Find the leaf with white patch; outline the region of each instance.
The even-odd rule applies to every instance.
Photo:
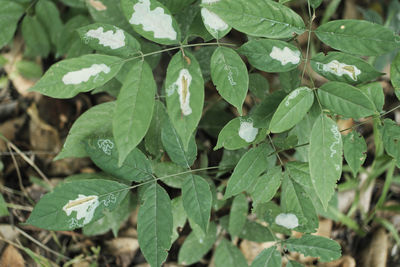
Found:
[[[104,84],[113,78],[119,71],[123,63],[121,59],[117,57],[102,55],[92,54],[90,55],[85,55],[79,58],[67,59],[59,62],[50,67],[48,71],[44,75],[30,90],[55,98],[71,98],[81,92],[86,92],[91,90]]]
[[[313,92],[310,88],[306,87],[301,87],[296,89],[286,96],[279,105],[277,109],[272,117],[269,127],[270,131],[274,133],[279,133],[288,130],[294,126],[301,121],[311,107],[314,101],[314,96]]]
[[[199,122],[202,114],[204,99],[204,82],[199,64],[194,56],[190,52],[186,51],[184,52],[182,51],[175,54],[172,58],[168,66],[167,70],[165,86],[167,95],[166,97],[167,109],[170,119],[182,141],[185,151],[188,147],[189,141]]]
[[[193,264],[201,260],[204,255],[211,249],[217,238],[217,227],[215,223],[211,222],[207,233],[203,239],[198,238],[193,231],[187,236],[180,249],[178,256],[178,260],[179,264],[185,265],[185,266]]]
[[[87,137],[92,136],[101,136],[106,135],[111,133],[112,129],[112,120],[115,107],[115,102],[107,102],[95,106],[91,108],[85,112],[75,121],[70,130],[66,140],[61,151],[54,160],[59,160],[64,158],[75,157],[84,157],[89,156],[85,149],[83,145]]]
[[[205,6],[201,9],[201,16],[205,27],[210,34],[216,39],[220,39],[230,32],[232,28],[223,20],[216,14],[213,12],[207,9],[207,5],[212,5],[212,4],[217,1],[202,0],[202,4]]]
[[[251,194],[252,198],[255,203],[265,203],[271,200],[275,195],[281,184],[282,178],[282,170],[280,166],[276,166],[275,168],[269,169],[267,173],[262,175],[263,176],[258,177],[253,187]]]
[[[63,183],[59,185],[51,192],[46,194],[39,200],[26,223],[43,229],[52,230],[72,230],[83,226],[102,217],[104,209],[111,211],[118,206],[128,192],[128,186],[114,181],[98,179],[92,179],[88,180],[79,180]]]
[[[251,40],[243,45],[239,49],[239,53],[247,57],[251,65],[260,70],[267,72],[286,72],[295,68],[301,63],[301,53],[297,47],[289,43],[282,41],[277,40],[259,39],[254,39],[256,40]]]
[[[178,44],[180,40],[180,30],[178,24],[167,8],[156,0],[121,0],[121,6],[124,14],[134,30],[144,37],[159,44],[171,45],[172,44]]]
[[[312,184],[318,197],[321,201],[325,209],[328,207],[329,200],[332,198],[337,181],[340,178],[342,169],[342,139],[338,127],[335,122],[324,114],[322,114],[316,119],[311,132],[309,154],[309,165]]]
[[[119,154],[119,165],[121,166],[129,153],[138,145],[145,135],[150,125],[154,106],[156,86],[151,68],[146,61],[137,61],[132,67],[121,89],[116,102],[116,107],[113,120],[113,136],[114,136]]]
[[[293,37],[293,34],[302,34],[305,30],[305,26],[301,17],[291,9],[281,4],[267,0],[254,0],[250,1],[244,0],[218,0],[209,5],[202,4],[212,12],[216,13],[221,19],[234,28],[249,35],[261,37],[274,38],[289,38]]]
[[[203,233],[207,233],[210,217],[212,202],[212,196],[209,184],[206,180],[200,176],[196,175],[189,175],[184,181],[182,185],[182,195],[183,205],[187,215],[189,219],[190,219],[200,227]]]
[[[241,232],[245,224],[247,219],[248,209],[248,203],[245,195],[243,194],[238,194],[233,200],[230,212],[228,229],[229,233],[233,236],[238,236]]]
[[[215,267],[241,267],[248,266],[247,262],[240,250],[230,242],[225,239],[222,239],[220,243],[216,249],[214,255],[214,259]]]
[[[17,27],[17,23],[24,12],[24,7],[13,0],[0,0],[0,7],[1,5],[0,14],[0,29],[2,29],[0,32],[0,48],[7,44],[12,38],[14,34]]]
[[[153,183],[145,190],[143,197],[143,204],[140,206],[137,219],[137,228],[139,245],[142,252],[148,263],[152,266],[160,266],[166,259],[168,255],[167,251],[170,249],[173,223],[173,216],[172,212],[171,201],[166,191],[162,187],[155,183]]]
[[[323,24],[316,29],[315,33],[321,41],[335,49],[345,52],[358,55],[367,56],[375,56],[388,53],[400,47],[400,37],[390,29],[381,25],[362,20],[336,20]]]
[[[294,252],[298,252],[306,256],[319,257],[321,262],[325,262],[332,261],[338,259],[341,255],[341,248],[338,243],[331,239],[320,236],[314,235],[304,235],[300,238],[291,238],[285,241],[284,240],[284,244],[289,251]]]
[[[318,90],[318,94],[321,104],[332,112],[350,118],[358,119],[364,117],[370,116],[376,114],[376,109],[374,104],[361,90],[357,88],[342,82],[327,82],[321,86]]]
[[[355,131],[353,131],[343,137],[343,141],[344,155],[345,159],[353,173],[354,177],[356,177],[359,170],[361,166],[364,162],[366,158],[367,145],[364,139],[360,134]]]
[[[238,163],[235,168],[232,175],[229,179],[224,197],[224,199],[228,199],[229,197],[234,196],[248,189],[248,188],[262,172],[266,170],[268,162],[268,156],[274,151],[268,144],[264,143],[256,147],[251,149],[245,154],[243,156]]]
[[[85,143],[85,149],[91,159],[99,168],[115,177],[123,180],[139,182],[147,180],[152,178],[152,170],[150,162],[142,152],[137,147],[128,154],[122,166],[118,166],[118,152],[113,137],[99,137],[89,138]]]
[[[257,256],[253,261],[251,265],[251,267],[267,267],[265,266],[272,267],[281,267],[282,263],[280,262],[282,261],[280,253],[277,251],[277,247],[276,246],[272,246],[271,248],[265,249],[260,253]]]
[[[378,72],[375,68],[360,58],[347,54],[339,52],[330,52],[325,56],[324,53],[320,53],[314,56],[310,61],[312,69],[319,74],[323,76],[329,80],[343,82],[350,84],[357,84],[372,80],[382,75],[382,73]]]
[[[115,26],[107,24],[101,23],[96,23],[82,27],[77,30],[83,42],[84,42],[92,48],[98,51],[111,55],[119,56],[124,57],[130,57],[134,55],[138,55],[140,48],[140,43],[133,37],[125,31]]]
[[[261,141],[265,138],[266,133],[266,129],[261,129],[254,127],[253,120],[247,117],[237,117],[228,122],[220,132],[218,136],[218,140],[214,150],[224,147],[225,149],[234,150],[241,148],[246,147],[251,144],[257,143]]]
[[[220,95],[228,102],[237,108],[240,115],[242,115],[242,106],[247,94],[249,83],[249,79],[246,65],[244,63],[238,54],[233,49],[225,47],[218,47],[214,52],[211,58],[211,77]]]

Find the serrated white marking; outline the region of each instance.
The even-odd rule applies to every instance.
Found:
[[[357,81],[357,76],[361,74],[361,70],[359,69],[354,65],[348,65],[344,63],[342,63],[336,60],[334,60],[326,64],[318,63],[317,67],[320,70],[331,73],[338,76],[348,75],[352,80]]]
[[[294,64],[298,64],[300,61],[300,51],[294,51],[287,47],[285,47],[282,49],[279,48],[274,46],[272,49],[271,53],[268,55],[272,58],[281,62],[281,65],[285,65],[289,63]]]
[[[290,102],[290,100],[292,100],[296,98],[300,93],[300,92],[304,90],[309,91],[310,91],[312,90],[306,87],[301,87],[299,88],[298,88],[291,92],[288,96],[287,100],[285,102],[285,106],[289,106]]]
[[[97,143],[98,147],[106,154],[109,155],[111,155],[112,149],[114,148],[114,144],[111,140],[107,139],[99,139]]]
[[[101,72],[106,73],[106,74],[110,72],[110,68],[107,65],[103,64],[94,64],[90,67],[86,68],[84,68],[80,70],[69,72],[63,76],[62,80],[64,84],[69,85],[75,85],[80,84],[84,82],[86,82],[93,76],[95,76],[95,81],[98,77],[98,76]]]
[[[223,31],[229,28],[228,24],[223,21],[219,16],[205,8],[202,8],[201,10],[201,14],[204,24],[210,28],[213,33],[218,33],[218,31]]]
[[[331,153],[330,155],[331,159],[337,152],[336,148],[334,147],[340,143],[340,138],[341,138],[339,130],[337,126],[336,125],[332,125],[331,129],[329,130],[333,133],[335,140],[331,145],[330,148]],[[339,168],[340,170],[340,165]]]
[[[280,213],[275,219],[275,223],[288,229],[293,229],[299,226],[299,224],[297,216],[291,213]]]
[[[240,138],[244,140],[249,143],[253,142],[255,139],[258,133],[259,129],[253,127],[253,121],[249,120],[250,121],[247,121],[243,120],[245,121],[240,121],[240,125],[238,133]]]
[[[154,34],[154,38],[160,38],[164,39],[177,40],[177,33],[174,29],[172,25],[172,19],[171,15],[164,13],[164,9],[160,7],[155,8],[154,10],[150,10],[150,0],[139,0],[133,7],[134,11],[129,21],[131,24],[138,25],[142,25],[144,31],[152,31]]]
[[[96,209],[99,205],[100,203],[98,200],[98,196],[94,195],[87,196],[80,194],[79,193],[78,198],[77,198],[73,200],[69,200],[69,201],[63,208],[64,211],[69,217],[74,210],[76,213],[76,217],[71,220],[70,221],[70,225],[76,226],[80,225],[84,225],[88,223],[93,219],[94,213]],[[84,219],[82,223],[78,223],[82,219]]]
[[[176,90],[178,92],[179,96],[180,106],[182,113],[182,114],[186,116],[191,114],[192,110],[190,106],[190,87],[192,79],[192,77],[188,69],[182,69],[179,74],[178,78],[175,83],[174,83],[166,90],[167,96],[171,96],[175,91]]]
[[[103,27],[100,27],[95,30],[93,29],[88,31],[84,36],[94,38],[99,40],[99,44],[112,49],[117,49],[125,46],[125,36],[123,31],[119,29],[115,31],[115,33],[111,30],[104,32],[104,31]]]

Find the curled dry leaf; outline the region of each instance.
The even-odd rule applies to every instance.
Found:
[[[4,251],[1,257],[0,262],[0,266],[5,267],[23,267],[25,266],[25,262],[22,256],[17,249],[12,246],[13,245],[8,245],[6,249]]]

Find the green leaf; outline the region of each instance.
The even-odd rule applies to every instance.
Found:
[[[291,238],[285,241],[284,243],[289,251],[294,252],[298,252],[306,256],[319,257],[321,262],[325,262],[332,261],[339,258],[341,255],[341,248],[338,243],[331,239],[320,236],[314,235],[304,235],[300,238]]]
[[[122,201],[119,206],[115,208],[112,212],[105,210],[104,213],[104,217],[100,218],[99,220],[91,222],[83,227],[83,233],[88,236],[99,235],[107,233],[111,229],[114,236],[117,237],[120,228],[124,221],[126,221],[134,210],[136,209],[137,205],[137,199],[132,193],[128,193]]]
[[[119,164],[120,167],[130,152],[138,145],[145,135],[150,125],[154,107],[156,86],[151,68],[146,61],[137,61],[130,71],[127,78],[124,82],[116,102],[116,107],[113,120],[113,133],[117,146],[119,154]]]
[[[228,199],[229,197],[234,196],[246,190],[257,178],[262,172],[266,170],[268,162],[268,157],[273,151],[271,147],[268,144],[264,143],[256,147],[251,149],[245,154],[243,156],[235,168],[232,175],[229,179],[224,197],[224,199]]]
[[[276,166],[275,168],[269,169],[267,173],[257,178],[252,191],[251,194],[253,200],[256,204],[261,203],[265,203],[271,200],[275,195],[281,184],[282,178],[282,170],[280,166]]]
[[[255,242],[262,243],[272,241],[276,240],[275,239],[274,234],[266,227],[258,223],[253,221],[247,220],[240,234],[239,233],[239,238],[244,239]]]
[[[288,130],[294,126],[301,121],[311,107],[313,103],[314,99],[314,95],[312,90],[306,87],[300,87],[293,91],[282,100],[277,109],[272,117],[269,127],[270,131],[274,133],[279,133]]]
[[[171,243],[175,242],[175,240],[177,240],[179,236],[179,234],[182,230],[187,220],[187,216],[184,209],[183,205],[182,198],[180,195],[179,197],[174,198],[171,202],[173,218],[173,230],[171,238]]]
[[[204,81],[206,82],[210,80],[211,78],[211,59],[212,55],[216,49],[216,47],[214,46],[203,46],[197,50],[193,52],[193,53],[197,60],[201,68],[202,73]]]
[[[63,183],[55,188],[53,191],[45,195],[39,200],[26,223],[43,229],[52,230],[72,230],[83,226],[104,216],[104,209],[111,211],[118,206],[128,192],[128,186],[114,181],[98,179],[92,179],[88,180],[79,180]]]
[[[297,88],[300,87],[301,83],[301,71],[297,68],[295,68],[290,71],[286,72],[283,72],[279,73],[279,80],[281,85],[281,89],[283,89],[286,93],[290,93],[291,92]]]
[[[237,117],[228,122],[221,131],[218,136],[218,140],[214,150],[224,147],[225,149],[234,150],[241,148],[246,147],[252,144],[258,143],[264,139],[266,134],[266,130],[264,129],[255,128],[253,125],[253,119],[246,117]]]
[[[121,7],[125,16],[135,31],[144,37],[159,44],[171,45],[172,44],[178,44],[180,40],[180,30],[176,21],[167,8],[156,0],[121,0]]]
[[[384,147],[388,155],[392,156],[396,161],[396,165],[400,167],[400,141],[399,143],[400,137],[400,126],[396,124],[393,120],[387,119],[384,120],[384,125],[382,131],[382,139]]]
[[[190,172],[188,172],[187,168],[184,168],[172,162],[166,162],[168,161],[164,162],[156,162],[153,166],[154,172],[158,178],[162,178],[162,181],[162,182],[166,184],[170,187],[180,189],[182,188],[182,185],[186,178],[191,175]],[[163,178],[163,177],[167,176],[167,178]]]
[[[305,266],[295,261],[289,261],[286,266],[287,267],[303,267]]]
[[[319,74],[323,76],[329,80],[343,82],[350,84],[357,84],[372,80],[382,75],[383,74],[374,69],[375,68],[363,60],[357,57],[347,54],[339,52],[330,52],[325,56],[324,53],[320,53],[314,56],[310,61],[312,69]]]
[[[190,29],[196,18],[196,17],[200,12],[200,8],[198,4],[196,3],[197,4],[187,6],[177,14],[175,15],[175,19],[176,19],[181,31],[181,37],[182,43],[187,43],[189,38],[191,37],[191,34]]]
[[[63,32],[63,23],[61,19],[59,10],[54,2],[47,0],[43,0],[37,2],[35,6],[35,10],[37,18],[41,24],[45,29],[51,41],[52,45],[56,48],[60,37]]]
[[[398,99],[400,100],[400,53],[398,53],[394,60],[391,62],[390,71],[390,76],[391,82],[395,90],[395,93]]]
[[[253,261],[251,265],[251,267],[267,267],[265,266],[272,267],[281,267],[281,261],[282,261],[280,253],[277,251],[277,247],[276,246],[272,246],[271,248],[265,249],[259,254],[257,256]]]
[[[9,213],[6,202],[5,201],[2,194],[0,194],[0,217],[4,216],[8,216],[9,214]]]
[[[152,266],[160,266],[166,260],[171,244],[171,239],[173,223],[173,219],[171,201],[166,191],[160,186],[155,183],[149,186],[143,195],[144,201],[139,209],[137,227],[139,245],[142,252],[148,263]]]
[[[324,0],[311,0],[309,1],[311,6],[311,7],[315,9],[319,7],[323,1]]]
[[[182,185],[182,195],[183,205],[187,215],[193,222],[200,226],[200,227],[204,233],[207,233],[210,217],[212,202],[212,196],[209,184],[201,176],[195,175],[191,175],[186,178]]]
[[[205,27],[210,34],[217,40],[222,38],[231,31],[232,28],[216,14],[207,9],[207,4],[212,4],[212,2],[206,1],[202,1],[202,4],[204,4],[204,6],[201,10],[201,16]]]
[[[154,107],[153,116],[149,128],[145,137],[145,146],[147,151],[156,156],[160,155],[164,150],[161,138],[161,134],[162,124],[164,120],[168,119],[166,110],[164,104],[160,101],[156,99]]]
[[[190,52],[185,51],[183,56],[183,52],[179,52],[175,54],[168,65],[165,85],[167,96],[166,95],[167,110],[172,123],[181,139],[185,150],[188,148],[189,141],[199,122],[202,114],[204,99],[204,83],[200,67],[195,57]]]
[[[191,5],[196,0],[160,0],[159,2],[166,6],[171,12],[172,14],[176,14],[177,13],[186,7]]]
[[[95,23],[82,27],[77,30],[83,42],[88,45],[92,48],[98,51],[106,54],[124,57],[131,57],[138,54],[140,50],[140,43],[133,37],[128,33],[121,29],[115,26],[107,24],[101,23]]]
[[[260,99],[264,99],[268,94],[269,90],[269,83],[267,79],[262,75],[258,73],[252,73],[250,74],[249,75],[249,89],[254,95],[256,97]]]
[[[342,82],[327,82],[321,86],[318,90],[318,94],[321,104],[332,112],[350,118],[358,119],[364,117],[376,114],[376,109],[374,104],[361,90],[357,88]]]
[[[21,60],[22,61],[17,61],[16,66],[16,68],[19,74],[24,77],[28,79],[35,80],[39,79],[43,75],[43,71],[41,65],[40,65],[35,62],[31,61]]]
[[[285,6],[275,2],[267,0],[255,0],[251,1],[243,0],[221,0],[206,6],[210,11],[215,13],[228,24],[234,28],[249,35],[263,37],[280,39],[281,38],[289,38],[293,37],[293,33],[298,34],[302,34],[305,30],[305,26],[301,17],[291,9]]]
[[[286,72],[295,68],[300,64],[301,60],[301,53],[297,47],[289,43],[282,41],[277,40],[259,39],[254,39],[246,43],[239,48],[239,52],[247,57],[251,65],[260,70],[267,72]]]
[[[142,152],[137,147],[128,154],[122,166],[118,166],[118,152],[113,138],[107,137],[95,137],[93,138],[89,138],[85,144],[85,148],[92,161],[101,169],[119,179],[138,182],[144,181],[152,178],[152,170],[150,162]]]
[[[377,111],[382,112],[385,101],[385,96],[383,88],[381,82],[374,82],[370,83],[358,86],[358,87],[363,93],[369,97],[369,98],[374,104]]]
[[[131,33],[134,32],[132,28],[127,20],[123,14],[121,7],[121,1],[109,0],[93,0],[91,1],[86,1],[86,5],[91,17],[92,17],[95,22],[104,23],[116,26],[127,31]],[[139,35],[135,33],[137,36]]]
[[[247,219],[248,209],[248,203],[245,195],[243,194],[238,194],[233,200],[230,212],[229,220],[229,224],[228,228],[229,232],[232,236],[238,236],[241,232],[245,224]]]
[[[328,207],[329,200],[332,198],[337,180],[341,177],[342,163],[342,139],[338,128],[335,122],[324,114],[321,114],[316,120],[313,126],[310,137],[309,160],[309,166],[312,183],[318,197],[321,201],[325,209]]]
[[[197,147],[195,139],[195,135],[193,134],[189,141],[188,147],[186,151],[180,138],[177,132],[168,117],[166,117],[162,124],[161,137],[162,143],[171,160],[175,163],[185,168],[189,168],[193,164],[196,159],[197,155]]]
[[[242,106],[247,94],[249,83],[249,79],[246,65],[244,63],[238,54],[233,49],[225,47],[218,47],[214,52],[211,58],[211,73],[212,79],[220,95],[228,102],[237,108],[240,115],[242,115]]]
[[[377,24],[361,20],[335,20],[330,22],[323,24],[316,29],[315,32],[317,36],[321,41],[335,49],[345,52],[358,55],[369,56],[375,56],[385,54],[399,48],[400,37],[390,29]]]
[[[51,47],[50,46],[50,41],[45,29],[37,18],[38,17],[32,17],[27,15],[23,18],[21,27],[22,35],[24,39],[25,43],[25,55],[29,57],[34,57],[39,56],[44,58],[48,56],[50,52]]]
[[[1,8],[0,11],[0,29],[2,29],[0,32],[0,49],[4,46],[13,38],[15,31],[17,27],[17,23],[24,12],[24,8],[13,0],[1,0],[0,3]]]
[[[215,223],[211,222],[207,233],[204,239],[200,239],[195,235],[193,231],[187,236],[179,251],[178,260],[179,264],[185,265],[185,266],[193,264],[201,260],[204,255],[211,249],[217,238],[217,227]]]
[[[254,127],[261,128],[269,128],[270,123],[273,115],[281,102],[286,96],[285,92],[281,91],[282,90],[277,90],[270,94],[265,96],[265,97],[259,105],[254,108],[253,108],[252,112],[250,116],[253,119],[254,123]]]
[[[87,137],[95,135],[101,136],[102,135],[110,134],[112,129],[112,120],[115,107],[115,102],[107,102],[95,106],[91,108],[85,112],[75,121],[70,130],[66,140],[61,151],[57,156],[55,160],[71,157],[84,157],[89,156],[85,149],[84,145],[83,145]]]
[[[354,177],[356,177],[359,170],[361,166],[364,162],[366,158],[367,148],[366,143],[364,139],[360,134],[355,131],[353,131],[343,137],[343,141],[344,155],[345,159],[353,173]]]
[[[220,243],[216,249],[214,255],[214,259],[215,267],[243,267],[248,266],[247,262],[240,250],[235,246],[231,243],[225,239],[222,239]]]
[[[86,92],[91,90],[104,84],[110,80],[118,73],[123,63],[120,58],[110,56],[93,54],[91,55],[87,55],[77,58],[63,60],[53,65],[49,69],[30,91],[35,91],[54,98],[71,98],[81,92]]]

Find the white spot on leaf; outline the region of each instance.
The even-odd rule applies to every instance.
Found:
[[[348,65],[344,63],[342,63],[336,60],[334,60],[326,64],[324,64],[318,63],[318,69],[322,71],[329,72],[338,76],[348,75],[349,77],[355,81],[357,81],[357,76],[361,74],[361,72],[356,66],[352,65]]]
[[[106,74],[110,72],[110,68],[107,65],[103,64],[94,64],[90,67],[81,69],[81,70],[69,72],[63,76],[62,80],[64,84],[69,85],[75,85],[80,84],[84,82],[86,82],[94,75],[96,80],[101,72],[107,73]]]
[[[78,198],[77,198],[73,200],[69,200],[69,201],[63,208],[64,211],[69,217],[74,210],[76,214],[75,220],[70,221],[70,225],[73,225],[74,227],[78,225],[84,225],[88,223],[93,219],[94,213],[96,209],[99,205],[100,203],[98,200],[98,196],[94,195],[87,196],[80,194],[79,193]],[[77,223],[82,219],[84,219],[82,223]]]
[[[114,143],[108,139],[99,139],[97,143],[99,148],[106,154],[109,155],[111,155],[111,152],[114,146]]]
[[[241,138],[247,142],[249,143],[254,141],[258,133],[258,128],[254,128],[253,126],[253,122],[251,120],[249,121],[240,121],[240,125],[238,133],[240,138]]]
[[[104,31],[103,27],[99,27],[98,29],[94,30],[89,30],[84,36],[94,38],[99,40],[99,44],[112,49],[117,49],[125,46],[125,36],[123,31],[119,29],[115,31],[115,33],[111,30],[104,32]]]
[[[294,99],[299,95],[301,91],[306,90],[306,91],[310,91],[312,90],[306,87],[301,87],[299,88],[298,88],[291,92],[288,96],[287,100],[285,102],[285,106],[289,106],[290,102],[290,100]]]
[[[202,0],[202,4],[210,4],[215,3],[221,1],[219,0]]]
[[[212,31],[216,33],[219,31],[223,31],[227,29],[229,27],[219,16],[205,8],[203,8],[201,9],[201,13],[203,20],[204,24],[209,27]]]
[[[190,86],[192,79],[192,77],[188,69],[182,69],[179,74],[178,78],[175,83],[172,84],[167,90],[167,96],[171,96],[177,89],[177,91],[179,95],[180,106],[181,108],[182,114],[186,116],[191,114],[192,110],[190,106]]]
[[[331,159],[337,152],[337,149],[336,151],[335,146],[339,144],[340,142],[341,137],[340,134],[338,127],[336,125],[332,125],[331,129],[329,130],[333,133],[335,140],[331,145],[330,148],[331,153],[330,155]],[[340,165],[339,168],[340,170]]]
[[[164,38],[172,40],[177,40],[177,33],[174,29],[172,25],[172,19],[171,15],[164,13],[164,9],[160,7],[155,8],[154,10],[150,10],[150,0],[138,0],[140,1],[133,6],[134,11],[129,21],[131,24],[138,25],[142,25],[144,31],[150,31],[154,32],[154,38]]]
[[[293,229],[299,226],[299,224],[297,216],[291,213],[280,213],[275,219],[275,223],[288,229]]]
[[[292,51],[290,48],[286,47],[285,47],[282,49],[279,48],[274,46],[272,49],[271,53],[268,55],[272,58],[281,62],[282,65],[285,65],[289,63],[294,64],[298,64],[300,61],[300,52],[298,51]]]

